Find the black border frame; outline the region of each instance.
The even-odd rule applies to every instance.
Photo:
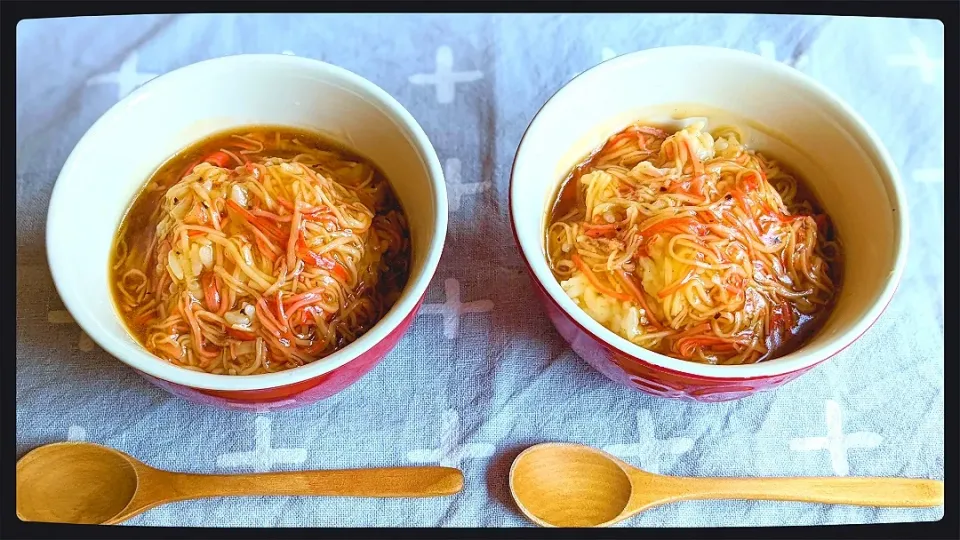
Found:
[[[230,2],[209,0],[124,2],[103,0],[80,2],[7,0],[2,2],[0,48],[3,52],[2,88],[8,89],[0,107],[0,165],[2,173],[2,203],[6,208],[7,242],[16,248],[16,122],[16,101],[8,93],[16,87],[16,25],[23,19],[81,16],[172,13],[299,12],[503,12],[638,12],[797,14],[937,19],[944,23],[945,96],[959,96],[960,3],[949,1],[788,1],[774,2],[746,1],[675,1],[668,4],[606,1],[582,2],[551,1],[503,2],[485,1],[435,2],[424,0],[409,2],[365,1],[343,2],[298,1],[274,2]],[[593,530],[502,529],[488,532],[481,529],[396,529],[286,528],[276,531],[269,528],[115,527],[30,523],[22,522],[15,515],[16,413],[16,365],[8,360],[0,368],[0,395],[2,399],[0,468],[0,538],[271,538],[313,538],[321,535],[385,538],[419,535],[466,538],[504,535],[529,538],[551,536],[578,538],[587,536],[637,538],[637,530],[628,528]],[[945,431],[945,515],[937,522],[867,524],[863,525],[644,529],[638,536],[664,538],[957,538],[960,534],[958,479],[956,464],[958,432],[957,399],[958,366],[956,362],[945,363]],[[944,164],[945,177],[953,180],[944,184],[946,200],[960,202],[958,155],[960,140],[956,127],[945,130],[945,147],[954,150]],[[945,312],[945,343],[945,357],[958,357],[957,310]],[[957,248],[960,212],[945,212],[945,242]],[[958,126],[958,101],[944,98],[945,126]],[[17,311],[14,307],[11,324],[4,325],[7,348],[15,351]],[[955,269],[960,263],[960,251],[948,249],[945,262]],[[951,301],[958,298],[957,281],[948,279],[944,286]],[[16,306],[16,287],[7,288],[9,305]],[[16,259],[11,259],[8,265],[13,267],[11,275],[17,279]]]

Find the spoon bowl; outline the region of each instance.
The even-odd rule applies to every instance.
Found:
[[[161,504],[176,501],[209,497],[263,495],[373,497],[430,497],[456,494],[463,488],[463,476],[460,470],[447,467],[410,467],[220,475],[178,473],[155,469],[122,452],[96,444],[83,442],[64,442],[42,446],[26,454],[17,464],[17,516],[24,521],[88,524],[116,524]]]
[[[943,482],[934,480],[902,478],[695,478],[660,475],[638,469],[600,450],[577,444],[545,443],[530,447],[518,455],[510,469],[509,482],[512,495],[523,514],[537,524],[549,527],[601,527],[613,525],[649,508],[676,501],[696,499],[732,499],[793,501],[871,506],[910,507],[939,506],[943,504]]]
[[[568,527],[598,526],[613,520],[625,510],[630,500],[633,489],[627,470],[615,459],[596,449],[575,445],[553,444],[540,444],[527,449],[517,457],[510,471],[510,485],[515,499],[523,512],[532,520],[542,525],[547,524]]]
[[[113,449],[91,444],[59,443],[40,447],[28,453],[17,463],[17,515],[21,520],[32,521],[95,524],[105,523],[122,512],[133,499],[137,491],[138,482],[137,471],[129,456]]]

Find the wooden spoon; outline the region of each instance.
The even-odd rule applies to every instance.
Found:
[[[64,442],[42,446],[27,453],[17,464],[17,514],[20,520],[85,524],[116,524],[161,504],[188,499],[227,496],[266,495],[377,497],[428,497],[456,494],[463,488],[463,475],[458,469],[443,467],[416,467],[265,473],[261,474],[211,475],[169,472],[153,468],[122,452],[95,444],[82,442]]]
[[[600,450],[576,444],[546,443],[527,448],[515,460],[508,475],[511,493],[523,513],[540,526],[573,527],[602,527],[615,524],[646,509],[670,502],[695,499],[726,499],[771,500],[892,507],[930,507],[944,505],[944,490],[942,481],[902,478],[827,477],[823,478],[694,478],[659,475],[640,470]]]

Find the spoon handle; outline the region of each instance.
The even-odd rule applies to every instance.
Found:
[[[944,505],[944,482],[927,479],[852,477],[798,477],[794,478],[676,478],[675,492],[679,499],[725,499],[770,500],[885,507],[931,507]]]
[[[208,497],[258,495],[376,497],[429,497],[449,495],[459,492],[463,486],[463,475],[458,469],[445,467],[402,467],[398,468],[378,468],[347,470],[327,470],[225,475],[212,475],[177,473],[166,473],[162,481],[166,488],[163,498],[170,501]]]

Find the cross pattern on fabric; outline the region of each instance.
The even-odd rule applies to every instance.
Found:
[[[635,443],[606,445],[601,449],[620,458],[639,458],[641,468],[649,472],[656,473],[660,471],[660,464],[665,461],[665,456],[676,456],[691,450],[694,440],[686,437],[669,437],[661,439],[657,438],[655,434],[656,425],[649,410],[643,409],[637,412],[637,433],[640,442]]]
[[[129,55],[125,58],[120,67],[117,71],[95,75],[86,82],[87,86],[105,84],[115,84],[117,87],[117,99],[120,100],[141,85],[158,76],[158,74],[150,73],[142,73],[137,71],[138,55],[136,51],[131,51]]]
[[[455,409],[447,409],[442,415],[441,419],[439,448],[429,449],[418,449],[408,452],[407,459],[414,463],[438,463],[442,466],[451,467],[458,467],[462,460],[485,458],[492,456],[495,450],[494,445],[486,443],[461,443],[461,428],[459,414]]]
[[[492,182],[487,181],[464,183],[462,181],[462,165],[460,160],[456,158],[451,158],[446,160],[444,167],[444,173],[447,185],[448,200],[449,210],[454,212],[460,209],[461,205],[461,200],[463,196],[477,194],[489,188]]]
[[[453,71],[454,58],[452,49],[444,44],[437,49],[435,60],[436,67],[434,73],[422,73],[409,76],[409,82],[416,85],[435,85],[437,102],[441,104],[448,104],[454,102],[456,84],[476,81],[483,78],[483,74],[480,70]]]
[[[449,278],[444,281],[446,300],[441,304],[424,304],[419,313],[429,315],[440,315],[443,319],[443,330],[445,338],[452,339],[457,337],[459,331],[460,319],[462,315],[473,313],[482,313],[491,311],[494,305],[491,300],[485,299],[464,303],[460,302],[460,283],[455,279]]]
[[[832,468],[836,475],[845,476],[849,474],[848,450],[853,448],[866,449],[878,447],[883,439],[879,434],[871,432],[858,432],[847,434],[843,434],[841,408],[835,400],[827,400],[825,417],[827,426],[827,435],[820,437],[795,438],[790,441],[790,449],[796,451],[804,451],[827,450],[830,455]]]
[[[218,467],[229,468],[252,468],[256,472],[266,472],[271,470],[275,464],[299,464],[305,461],[308,451],[304,448],[271,448],[271,441],[272,431],[270,418],[263,416],[258,416],[255,420],[255,447],[252,451],[228,453],[218,456],[217,461]]]
[[[930,242],[943,228],[943,212],[910,212],[918,256],[928,262],[902,281],[900,294],[927,299],[919,315],[863,341],[859,353],[891,363],[893,383],[919,379],[914,400],[891,407],[887,385],[858,386],[857,374],[829,362],[826,368],[838,393],[813,399],[822,406],[802,415],[784,402],[809,391],[817,395],[818,378],[802,377],[786,389],[726,405],[675,402],[623,389],[585,365],[554,361],[558,356],[576,357],[542,314],[530,321],[530,303],[504,302],[464,267],[477,254],[470,250],[448,250],[424,312],[434,315],[411,329],[419,364],[475,362],[455,355],[461,349],[503,361],[523,377],[472,379],[464,397],[459,370],[438,372],[437,405],[409,415],[405,393],[390,391],[392,380],[377,407],[369,407],[363,385],[311,406],[277,414],[266,411],[296,405],[285,397],[272,404],[233,403],[239,412],[192,404],[135,378],[128,389],[127,367],[117,363],[118,377],[105,387],[100,369],[62,369],[64,361],[99,364],[111,360],[69,315],[42,263],[42,218],[19,222],[21,295],[41,302],[22,302],[17,386],[23,412],[16,439],[23,450],[50,439],[109,443],[166,469],[227,473],[254,472],[258,448],[306,453],[302,463],[263,457],[260,469],[286,470],[323,467],[318,440],[336,441],[342,422],[361,422],[397,436],[365,440],[363,451],[340,456],[344,468],[372,466],[369,455],[394,456],[401,464],[456,465],[468,472],[467,489],[458,496],[424,501],[420,512],[402,501],[356,499],[346,503],[327,498],[214,500],[158,507],[129,522],[136,526],[385,526],[530,526],[523,516],[497,501],[496,471],[510,465],[493,456],[551,440],[587,441],[649,471],[678,474],[721,470],[730,452],[771,441],[753,428],[778,435],[773,447],[754,456],[756,467],[776,477],[801,462],[807,476],[834,475],[836,453],[848,475],[883,476],[907,469],[923,477],[943,478],[942,430],[944,367],[942,348],[917,348],[918,359],[898,357],[884,340],[910,340],[929,333],[911,331],[911,324],[943,325],[943,252]],[[424,128],[442,155],[453,234],[476,234],[472,215],[509,202],[475,160],[490,153],[498,164],[508,165],[516,148],[493,144],[492,138],[461,136],[485,131],[484,117],[500,114],[496,128],[519,134],[531,118],[514,118],[516,110],[533,114],[570,74],[621,54],[676,43],[675,37],[650,33],[660,27],[691,36],[690,43],[735,47],[807,71],[857,105],[872,95],[905,100],[903,113],[917,117],[902,127],[888,111],[873,111],[881,138],[908,141],[894,157],[902,172],[907,199],[917,208],[942,205],[946,162],[940,132],[927,130],[942,114],[945,68],[942,27],[931,21],[859,19],[836,25],[823,18],[653,17],[620,15],[622,25],[608,25],[600,18],[563,15],[475,20],[465,25],[460,17],[325,17],[297,14],[287,17],[180,16],[170,21],[141,19],[124,25],[106,18],[81,24],[21,25],[17,35],[28,61],[21,71],[28,87],[60,89],[43,95],[43,108],[24,100],[20,138],[26,154],[44,153],[18,172],[19,212],[40,217],[55,179],[48,171],[59,164],[82,130],[112,103],[167,69],[203,58],[257,51],[319,59],[332,43],[342,54],[334,62],[363,75],[397,97]],[[642,518],[636,525],[694,526],[850,523],[937,520],[944,509],[878,509],[822,505],[742,505],[732,518],[721,504],[671,505]],[[744,22],[757,23],[771,31],[741,40],[735,35]],[[565,409],[587,410],[599,391],[609,405],[578,419]],[[168,445],[154,437],[157,424],[188,445]],[[826,396],[838,402],[834,437],[830,425]],[[497,312],[459,308],[492,299]],[[446,294],[447,277],[459,280],[455,302]],[[849,51],[861,61],[851,63],[831,50]],[[302,23],[324,33],[289,31]],[[212,29],[237,39],[210,40]],[[402,68],[392,56],[419,60]],[[853,398],[871,406],[869,411],[855,410]],[[112,418],[108,433],[98,425],[104,418]],[[457,80],[462,73],[480,74],[473,80]],[[56,56],[61,69],[44,69]],[[369,59],[351,51],[374,51]],[[493,266],[511,262],[494,256]],[[641,406],[652,413],[641,421]],[[71,51],[84,53],[71,63]]]

